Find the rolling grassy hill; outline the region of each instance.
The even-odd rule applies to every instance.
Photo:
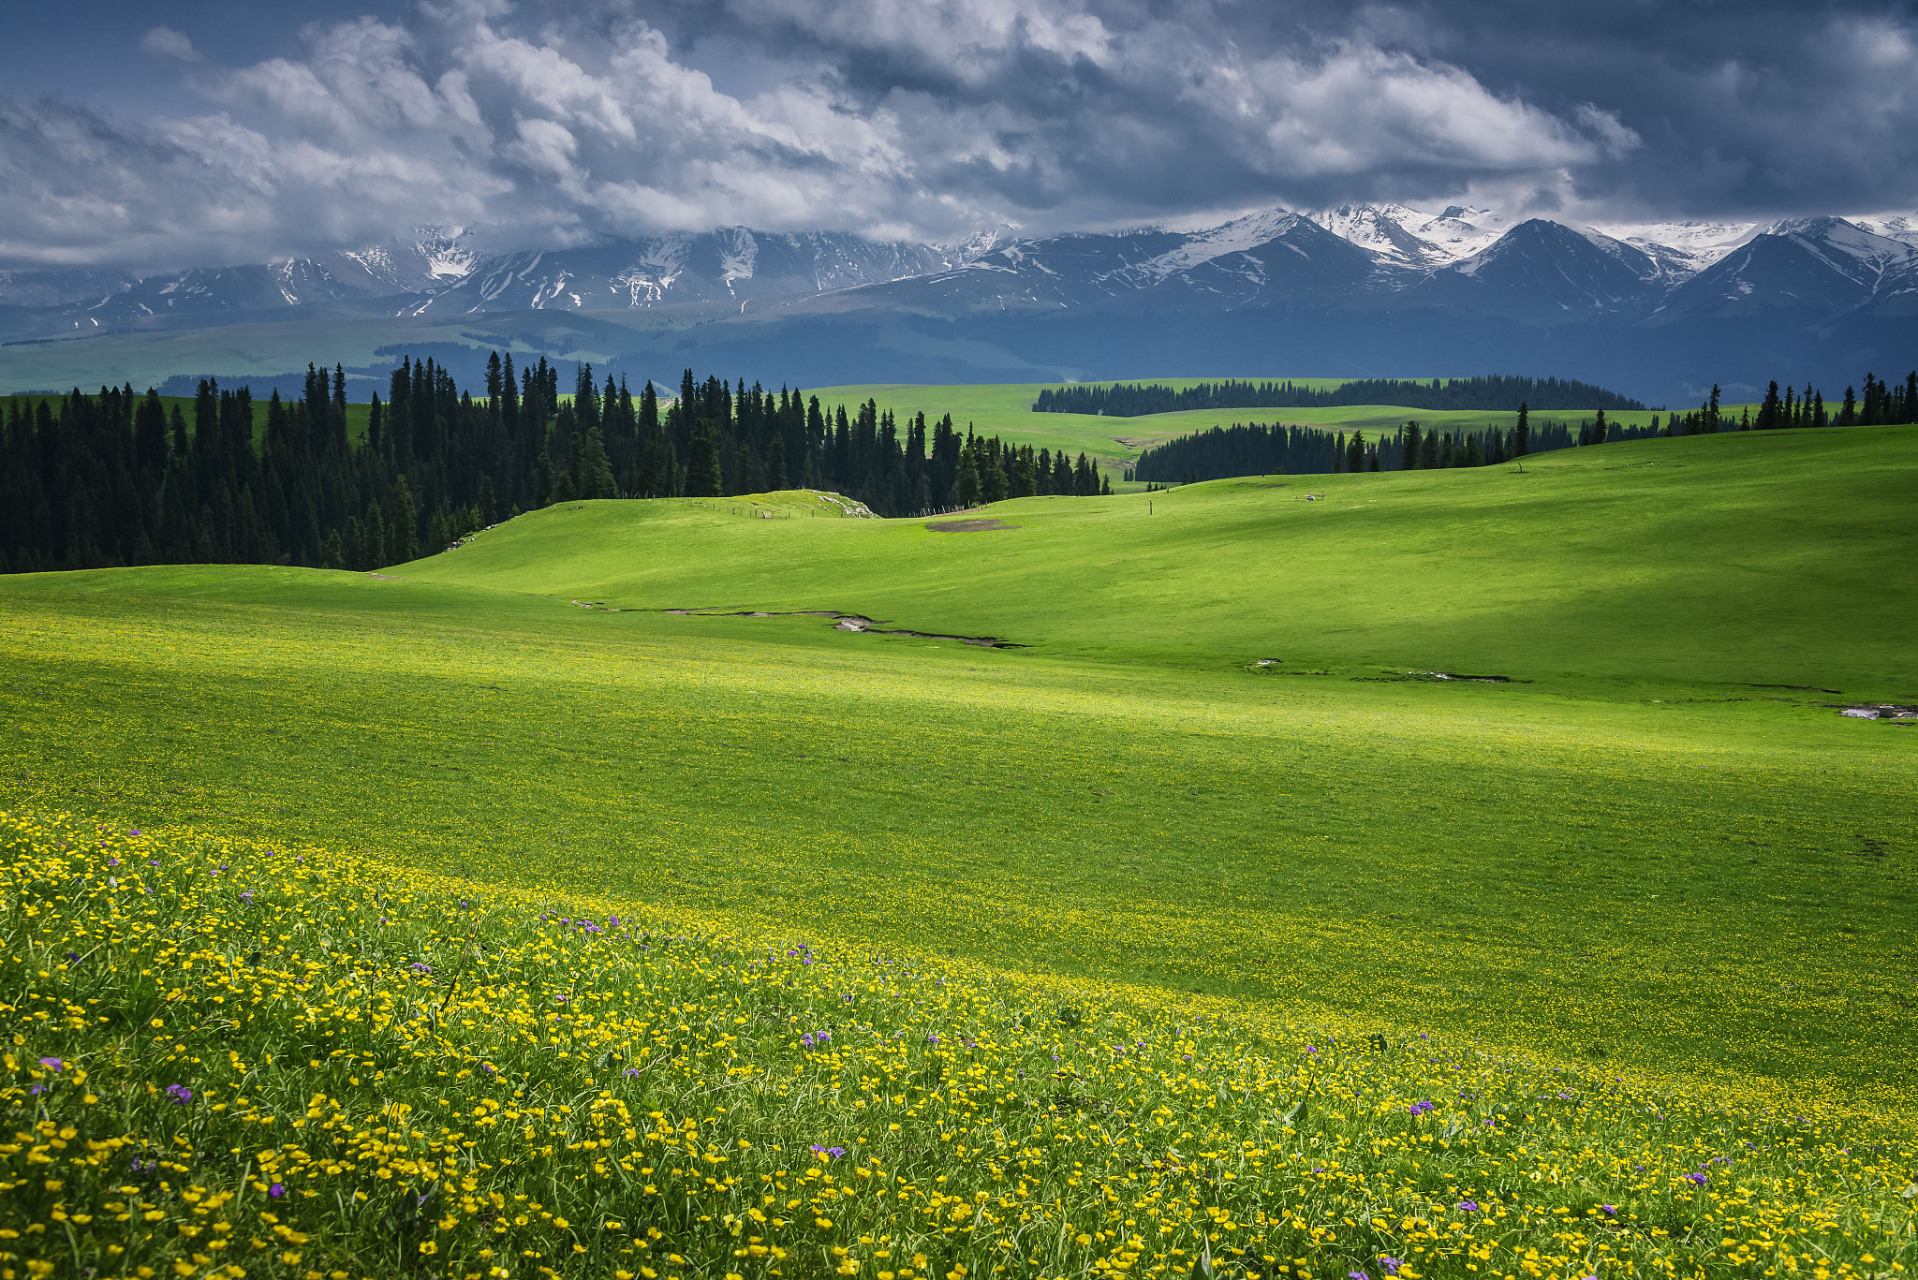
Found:
[[[1096,1270],[1261,1274],[1512,1272],[1885,1274],[1918,1265],[1901,1117],[1913,1090],[1914,987],[1916,726],[1840,717],[1834,704],[1918,701],[1909,631],[1918,596],[1910,505],[1918,431],[1872,428],[1646,441],[1541,457],[1525,467],[1216,482],[1153,495],[998,503],[975,533],[856,518],[811,496],[573,504],[524,515],[451,552],[373,575],[214,565],[0,579],[0,773],[13,901],[48,904],[14,923],[8,1004],[58,1014],[15,1044],[19,1115],[75,1061],[142,1135],[135,1161],[183,1137],[178,1179],[276,1214],[266,1183],[297,1189],[281,1214],[321,1243],[247,1255],[298,1276],[324,1255],[374,1275],[373,1243],[514,1274],[722,1274],[1077,1274]],[[402,1153],[392,1105],[488,1119],[492,1092],[526,1145],[435,1123]],[[216,1077],[263,1129],[170,1103],[166,1083]],[[852,632],[803,609],[1023,648]],[[195,1236],[171,1235],[126,1255],[192,1263]],[[153,1211],[193,1226],[193,1210],[141,1182]],[[21,1163],[43,1220],[62,1193]],[[285,1129],[301,1112],[350,1140]]]

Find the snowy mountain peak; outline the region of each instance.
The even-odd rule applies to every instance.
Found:
[[[1881,275],[1889,270],[1910,265],[1918,256],[1918,249],[1906,242],[1878,235],[1845,219],[1831,216],[1779,220],[1764,229],[1764,234],[1795,240],[1837,270],[1846,271],[1848,263],[1856,263],[1871,275]]]
[[[1513,225],[1510,218],[1496,211],[1454,204],[1434,213],[1398,203],[1377,204],[1359,203],[1311,213],[1306,216],[1326,230],[1399,266],[1434,268],[1465,260],[1489,247]]]

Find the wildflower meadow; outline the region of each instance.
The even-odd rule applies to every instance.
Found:
[[[1041,979],[832,941],[738,932],[722,917],[616,913],[608,903],[470,884],[301,846],[271,847],[189,831],[156,834],[0,814],[8,954],[0,986],[13,1030],[4,1061],[4,1268],[17,1275],[492,1276],[870,1275],[880,1278],[1106,1274],[1271,1276],[1898,1275],[1918,1260],[1910,1131],[1864,1119],[1697,1095],[1630,1076],[1487,1054],[1438,1037],[1265,1023],[1224,1001],[1187,1005],[1134,988]]]

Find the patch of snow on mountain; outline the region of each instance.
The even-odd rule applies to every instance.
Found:
[[[752,279],[758,251],[757,241],[750,230],[743,227],[716,230],[714,236],[719,245],[721,254],[721,280],[732,293],[734,281]]]
[[[1003,224],[994,228],[974,233],[957,242],[930,246],[945,268],[949,269],[970,264],[1015,242],[1017,227],[1011,224]]]
[[[1881,214],[1868,216],[1855,216],[1847,219],[1850,223],[1872,234],[1918,247],[1918,214]]]
[[[1427,266],[1447,259],[1440,251],[1408,230],[1408,225],[1420,225],[1431,221],[1431,216],[1401,204],[1349,204],[1304,215],[1324,229],[1355,245],[1388,260],[1407,266]]]
[[[1909,266],[1918,258],[1918,249],[1907,243],[1875,234],[1841,218],[1818,217],[1784,220],[1767,227],[1765,233],[1794,239],[1840,273],[1851,277],[1859,266],[1870,276],[1881,277],[1888,271]]]
[[[1149,283],[1232,254],[1242,253],[1268,243],[1300,222],[1299,215],[1276,207],[1239,218],[1214,228],[1189,234],[1181,245],[1123,270]]]
[[[684,234],[660,237],[647,243],[638,260],[631,268],[613,278],[611,286],[626,290],[629,306],[636,307],[660,303],[685,270],[690,238]]]
[[[341,256],[357,264],[370,276],[385,283],[396,284],[399,280],[400,273],[390,254],[381,246],[370,246],[359,251],[343,250]]]
[[[1503,212],[1468,206],[1451,205],[1425,221],[1408,227],[1418,239],[1431,246],[1448,261],[1455,262],[1476,255],[1494,243],[1516,224]]]
[[[1757,223],[1692,220],[1688,221],[1651,223],[1596,223],[1591,229],[1640,249],[1662,260],[1670,260],[1694,274],[1713,265],[1758,233]]]

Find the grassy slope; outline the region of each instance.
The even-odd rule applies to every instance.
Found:
[[[1154,497],[1002,503],[1011,532],[934,535],[915,522],[750,519],[685,503],[592,503],[537,513],[386,579],[293,570],[196,568],[14,578],[1,583],[5,787],[16,803],[97,805],[98,813],[374,848],[419,864],[651,903],[710,908],[846,938],[901,939],[995,963],[1233,995],[1261,1008],[1436,1028],[1562,1055],[1891,1098],[1912,1085],[1909,1060],[1878,1050],[1918,1032],[1902,962],[1917,909],[1905,799],[1918,788],[1908,728],[1838,719],[1809,684],[1876,699],[1918,695],[1906,632],[1918,589],[1904,504],[1918,466],[1918,432],[1872,430],[1645,442],[1484,471],[1330,477],[1282,486],[1221,482]],[[836,633],[819,620],[668,617],[669,606],[852,609],[923,630],[1004,636],[1035,647],[1013,652]],[[1379,679],[1430,668],[1511,674],[1531,685],[1447,685]]]
[[[1291,667],[1407,665],[1572,681],[1662,678],[1702,684],[1831,684],[1876,688],[1909,676],[1905,636],[1914,580],[1909,529],[1891,517],[1918,461],[1918,435],[1896,428],[1659,440],[1540,457],[1523,468],[1223,481],[1153,495],[1008,501],[990,509],[1018,530],[958,535],[930,531],[918,520],[783,526],[713,521],[688,503],[578,504],[527,515],[511,532],[405,569],[409,581],[594,598],[632,607],[840,608],[927,630],[1001,637],[1052,653],[1228,668],[1276,657]]]

